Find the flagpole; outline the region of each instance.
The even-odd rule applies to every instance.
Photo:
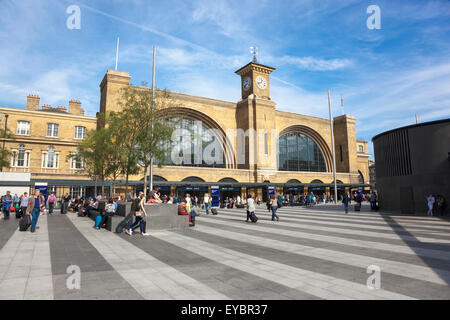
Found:
[[[334,185],[334,199],[335,205],[337,202],[337,186],[336,167],[335,149],[334,134],[333,122],[332,111],[330,93],[330,88],[328,91],[328,96],[329,116],[330,120],[331,138],[332,149],[333,165]]]
[[[118,62],[119,46],[119,36],[117,39],[116,54],[115,70],[117,71],[118,66]]]
[[[152,110],[152,131],[153,129],[153,111],[154,107],[155,89],[155,81],[156,61],[156,46],[153,46],[153,62],[152,81],[152,106],[151,104]],[[153,189],[153,157],[151,154],[150,174],[150,191],[154,190]],[[146,190],[144,192],[146,195]]]

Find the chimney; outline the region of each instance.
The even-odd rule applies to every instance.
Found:
[[[66,107],[63,106],[59,106],[55,109],[58,111],[62,112],[66,112],[67,110],[66,111]]]
[[[42,106],[42,110],[52,110],[52,106],[47,104],[45,104]]]
[[[26,109],[29,110],[37,110],[39,109],[39,105],[40,97],[37,95],[33,95],[29,94],[27,97],[27,102]]]
[[[69,103],[69,113],[75,115],[84,115],[84,109],[81,108],[81,102],[78,100],[70,100]]]

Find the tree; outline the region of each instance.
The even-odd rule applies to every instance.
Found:
[[[3,168],[10,168],[10,159],[12,155],[12,152],[7,149],[2,147],[0,150],[0,171],[3,171]],[[14,136],[9,129],[3,129],[1,134],[1,138],[2,142],[7,140],[14,141]]]
[[[166,90],[155,90],[154,96],[151,88],[147,88],[147,83],[143,82],[141,87],[130,86],[122,90],[122,118],[123,116],[122,128],[127,132],[132,133],[127,140],[127,144],[125,147],[129,153],[128,161],[130,161],[134,164],[140,164],[144,170],[144,192],[146,195],[147,185],[147,175],[148,169],[153,161],[157,162],[160,168],[165,157],[166,151],[165,145],[171,138],[173,127],[161,117],[166,113],[176,106],[168,91]]]
[[[72,158],[73,157],[78,161],[84,161],[85,165],[85,169],[89,176],[94,179],[101,179],[102,195],[104,192],[104,183],[108,173],[108,160],[109,146],[111,146],[110,139],[110,135],[107,128],[100,128],[96,130],[89,130],[86,135],[85,139],[77,144],[77,150],[76,154],[68,155]]]

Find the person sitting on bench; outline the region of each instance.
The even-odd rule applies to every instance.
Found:
[[[100,230],[102,226],[104,226],[107,222],[109,217],[114,215],[117,209],[117,205],[112,197],[108,201],[108,202],[105,207],[105,211],[101,213],[102,217],[102,218],[99,224],[96,229],[99,230]]]

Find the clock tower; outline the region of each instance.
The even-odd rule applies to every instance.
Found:
[[[256,98],[262,99],[271,100],[270,95],[270,86],[269,75],[276,69],[255,62],[251,62],[246,65],[235,72],[237,74],[241,76],[241,85],[242,99],[246,99],[253,94]]]
[[[278,137],[275,131],[276,126],[275,103],[270,97],[270,74],[276,69],[271,67],[260,64],[255,59],[235,72],[241,77],[241,85],[242,99],[237,103],[236,114],[237,128],[245,133],[245,144],[237,148],[242,152],[245,152],[245,163],[238,163],[238,169],[249,169],[252,173],[252,182],[263,182],[266,177],[272,175],[277,169],[277,155],[276,148]]]

